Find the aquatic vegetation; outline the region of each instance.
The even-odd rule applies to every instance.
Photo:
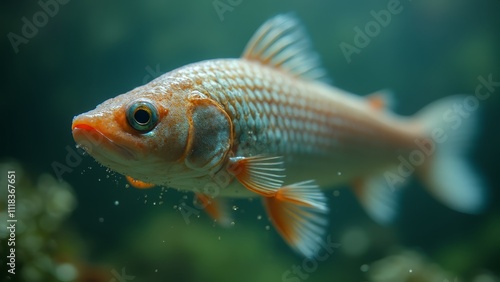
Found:
[[[72,188],[67,182],[59,182],[52,176],[48,174],[43,174],[37,177],[32,177],[23,169],[22,165],[16,162],[5,162],[0,164],[0,171],[15,171],[17,181],[16,186],[15,221],[15,245],[9,247],[15,248],[15,262],[16,270],[14,275],[10,275],[10,279],[19,279],[32,282],[43,281],[63,282],[68,281],[86,281],[85,279],[91,277],[100,278],[92,281],[104,281],[109,275],[102,276],[99,269],[90,267],[81,260],[81,253],[82,241],[65,226],[70,215],[76,207],[77,201]],[[0,209],[0,238],[2,242],[8,238],[9,234],[5,225],[8,218],[8,210],[1,204]],[[0,198],[5,199],[7,190],[3,188],[0,192]],[[1,174],[0,179],[1,183],[6,183],[6,174]],[[1,248],[1,254],[8,253]],[[0,248],[8,247],[3,243]]]
[[[367,272],[370,282],[460,282],[464,281],[481,282],[499,282],[500,278],[496,277],[483,269],[482,273],[477,273],[473,275],[472,279],[465,280],[455,274],[445,270],[420,252],[412,250],[402,250],[397,253],[386,257],[371,264]]]

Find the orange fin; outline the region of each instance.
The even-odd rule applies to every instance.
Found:
[[[219,198],[215,199],[208,196],[200,193],[195,193],[195,201],[197,201],[197,204],[202,206],[207,214],[220,224],[224,226],[228,226],[232,220],[229,214],[228,209],[226,203],[223,199]]]
[[[267,212],[274,226],[280,234],[290,246],[300,253],[307,257],[313,257],[319,249],[323,240],[322,236],[324,235],[327,223],[328,223],[325,214],[329,211],[326,202],[326,198],[317,185],[312,181],[305,181],[280,188],[273,197],[266,197],[264,200]]]
[[[244,185],[247,189],[260,195],[268,197],[274,195],[283,183],[283,178],[285,177],[282,157],[252,156],[254,157],[236,157],[230,158],[230,163],[227,170],[237,178],[240,183]]]
[[[375,92],[366,96],[366,99],[370,107],[371,108],[375,110],[382,111],[386,109],[390,109],[394,107],[394,102],[393,93],[389,90],[382,90]]]
[[[155,184],[145,182],[138,180],[135,179],[129,176],[126,176],[126,179],[129,183],[132,186],[139,189],[144,189],[151,188],[155,186]]]
[[[370,217],[380,224],[388,224],[395,219],[399,207],[398,202],[400,191],[390,187],[387,181],[383,175],[356,181],[353,184],[353,189],[361,204]]]

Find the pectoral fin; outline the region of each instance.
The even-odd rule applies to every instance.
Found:
[[[236,157],[230,158],[230,162],[227,170],[236,177],[241,184],[251,191],[263,196],[268,197],[274,195],[283,184],[284,172],[282,157],[252,156],[254,157]]]
[[[272,223],[280,234],[290,246],[300,253],[307,257],[311,257],[315,255],[321,246],[322,238],[327,224],[327,220],[324,216],[328,211],[326,203],[326,198],[313,181],[305,181],[282,187],[284,175],[284,171],[282,157],[255,156],[246,158],[240,157],[231,158],[227,170],[235,176],[241,184],[251,191],[265,197],[264,202],[268,215]]]
[[[268,197],[264,198],[265,207],[272,223],[280,234],[290,246],[300,253],[307,257],[311,257],[315,255],[321,246],[327,223],[325,215],[328,211],[326,202],[326,198],[313,181],[305,181],[280,188],[273,197]]]
[[[126,176],[126,179],[129,183],[132,186],[139,189],[146,189],[151,188],[155,186],[155,184],[145,182],[138,180],[135,179],[129,176]]]

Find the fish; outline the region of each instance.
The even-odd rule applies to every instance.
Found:
[[[266,21],[251,38],[240,58],[214,59],[193,63],[168,72],[144,85],[105,101],[92,110],[74,117],[71,129],[76,144],[104,166],[126,176],[134,186],[144,189],[157,185],[195,193],[195,199],[218,223],[227,223],[230,217],[226,202],[228,198],[262,198],[269,219],[279,234],[293,250],[306,257],[313,257],[320,249],[329,224],[329,205],[325,190],[349,183],[361,205],[374,220],[383,224],[391,223],[397,215],[399,192],[408,179],[415,174],[435,197],[447,206],[460,212],[473,214],[481,212],[485,205],[485,189],[480,176],[466,160],[465,153],[473,140],[478,122],[477,114],[459,115],[454,108],[465,103],[465,95],[449,96],[434,102],[412,116],[400,116],[390,110],[392,95],[386,90],[362,97],[331,85],[302,23],[293,15],[279,14]]]

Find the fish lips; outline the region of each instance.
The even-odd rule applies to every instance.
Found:
[[[96,128],[86,123],[81,123],[74,120],[72,127],[72,134],[74,139],[77,144],[77,147],[81,148],[98,161],[105,165],[110,162],[119,163],[124,160],[129,161],[136,160],[136,157],[132,150],[120,144],[116,143]]]

